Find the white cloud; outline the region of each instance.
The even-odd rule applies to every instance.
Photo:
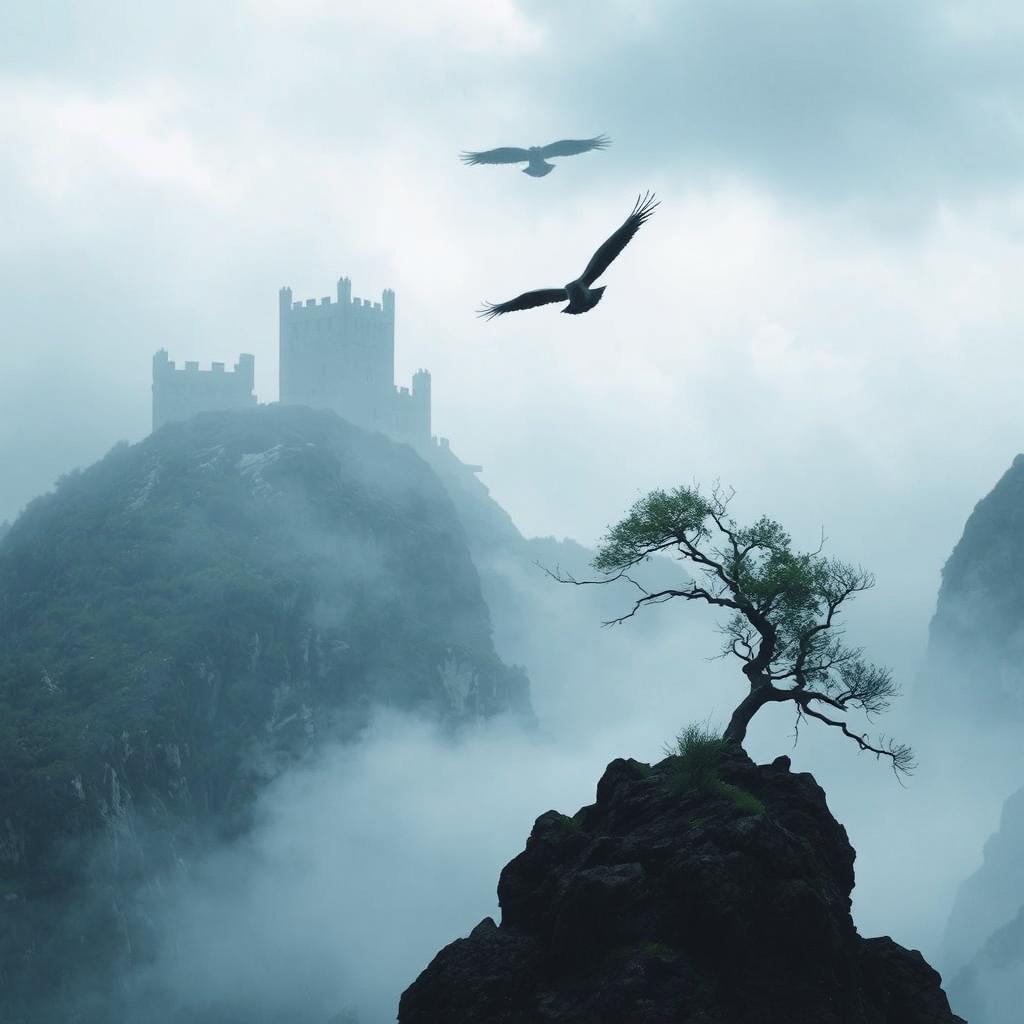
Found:
[[[60,206],[65,217],[88,212],[100,194],[124,184],[130,187],[142,184],[165,190],[180,189],[199,197],[223,195],[223,182],[218,182],[209,162],[189,132],[187,106],[181,91],[168,84],[150,84],[106,96],[35,81],[0,80],[0,118],[5,126],[4,153],[7,170],[16,174],[19,188],[27,196],[37,195],[44,202]]]
[[[535,50],[542,44],[545,35],[542,24],[528,17],[515,0],[490,0],[485,4],[472,0],[435,0],[428,4],[413,0],[348,0],[341,4],[328,0],[249,0],[247,6],[258,16],[273,24],[296,25],[336,25],[353,32],[373,31],[375,44],[407,39],[422,45],[441,46],[447,50],[496,51],[503,53]],[[370,40],[356,39],[364,45]]]

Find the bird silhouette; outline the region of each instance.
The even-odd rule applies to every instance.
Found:
[[[612,141],[602,134],[594,138],[579,140],[563,140],[541,147],[535,146],[527,148],[511,147],[504,147],[482,152],[465,152],[461,154],[462,161],[468,165],[495,164],[512,164],[526,161],[529,165],[521,171],[531,177],[542,177],[554,170],[554,165],[546,162],[547,158],[572,156],[596,149],[605,149]]]
[[[649,191],[638,199],[629,217],[595,252],[580,277],[561,288],[541,289],[524,293],[513,299],[499,304],[485,303],[484,307],[477,311],[479,316],[489,319],[500,315],[567,300],[569,304],[560,312],[579,315],[595,307],[603,295],[606,286],[595,288],[591,287],[621,252],[660,203]]]

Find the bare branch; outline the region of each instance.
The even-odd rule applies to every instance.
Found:
[[[545,574],[556,582],[578,586],[597,585],[604,585],[624,580],[633,585],[644,594],[649,593],[644,587],[624,570],[600,579],[594,579],[578,580],[569,573],[562,573],[557,563],[554,572],[538,561],[534,561],[534,565],[542,570]]]
[[[714,595],[703,588],[694,585],[688,590],[676,590],[672,589],[649,593],[635,601],[633,608],[627,614],[602,623],[606,626],[617,625],[631,618],[643,607],[648,604],[658,604],[675,597],[679,597],[688,600],[702,600],[709,604],[723,607],[738,608],[737,604],[730,599]]]
[[[814,718],[832,727],[838,728],[843,734],[857,743],[861,751],[874,753],[877,759],[887,757],[891,759],[893,770],[897,777],[911,775],[916,768],[912,750],[909,746],[892,742],[885,746],[875,746],[863,735],[852,732],[845,722],[831,718],[802,703],[800,712],[809,717]],[[880,742],[884,742],[883,736]]]

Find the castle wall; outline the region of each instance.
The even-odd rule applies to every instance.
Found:
[[[182,369],[178,369],[165,350],[161,349],[153,356],[152,398],[153,430],[157,430],[167,422],[185,420],[199,412],[250,408],[258,404],[254,391],[254,356],[242,353],[232,371],[226,371],[224,363],[212,362],[210,370],[200,370],[197,362],[187,361]]]
[[[348,420],[367,429],[378,430],[402,440],[427,444],[430,438],[430,376],[423,370],[414,376],[412,391],[394,388],[394,354],[395,292],[385,289],[380,303],[352,297],[349,278],[339,279],[336,296],[293,303],[291,288],[282,288],[279,294],[279,347],[280,401],[331,409]]]

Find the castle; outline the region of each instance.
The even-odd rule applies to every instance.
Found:
[[[331,409],[357,425],[421,447],[431,446],[431,378],[428,371],[420,369],[413,375],[411,390],[394,384],[395,293],[387,288],[379,303],[352,297],[350,280],[342,277],[337,284],[337,297],[293,302],[291,288],[285,287],[279,291],[279,396],[282,403]],[[172,420],[186,419],[200,411],[255,407],[253,355],[242,354],[232,373],[225,371],[223,363],[213,363],[210,371],[200,371],[196,362],[186,362],[184,370],[177,370],[164,349],[153,356],[153,430]]]
[[[226,372],[224,363],[213,362],[209,371],[200,371],[198,362],[187,361],[182,369],[177,369],[165,350],[161,349],[152,358],[152,427],[154,431],[167,422],[186,419],[200,411],[227,409],[242,409],[256,406],[257,400],[253,393],[254,379],[254,355],[241,354],[232,372]]]
[[[337,284],[337,297],[293,302],[290,287],[279,290],[279,355],[280,401],[285,404],[299,404],[332,409],[354,424],[416,444],[428,444],[431,437],[431,379],[428,371],[420,369],[412,377],[412,388],[395,388],[394,375],[395,294],[391,289],[384,290],[381,303],[352,297],[350,280],[342,277]]]

